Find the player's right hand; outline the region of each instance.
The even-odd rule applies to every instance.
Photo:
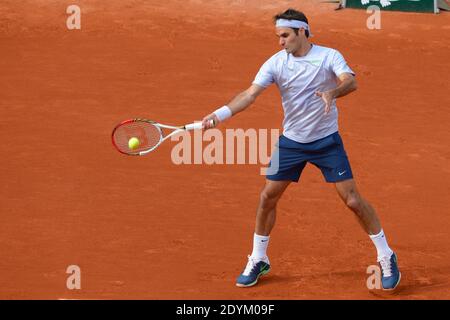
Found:
[[[202,123],[203,128],[204,130],[213,128],[218,125],[218,124],[220,121],[217,116],[213,113],[210,114],[203,118]],[[212,124],[210,120],[214,120]]]

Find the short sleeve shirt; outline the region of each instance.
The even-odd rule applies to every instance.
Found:
[[[278,86],[281,96],[284,111],[283,134],[288,138],[301,143],[308,143],[319,139],[338,131],[338,113],[335,101],[333,101],[330,112],[324,115],[325,105],[321,97],[315,95],[316,91],[326,91],[337,87],[337,77],[344,73],[354,73],[347,64],[343,56],[335,49],[314,45],[304,57],[295,57],[283,50],[275,54],[262,65],[253,83],[264,88],[274,83]]]

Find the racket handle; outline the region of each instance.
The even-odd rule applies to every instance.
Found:
[[[194,123],[185,125],[185,129],[188,130],[195,130],[202,129],[202,122],[198,122]]]
[[[185,129],[188,130],[196,130],[201,129],[203,128],[202,123],[203,122],[198,122],[194,123],[185,125]],[[214,124],[214,120],[210,119],[212,120],[209,120],[209,123],[212,127]]]

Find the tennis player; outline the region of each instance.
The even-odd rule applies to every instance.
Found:
[[[246,109],[269,86],[275,82],[280,92],[284,111],[283,133],[280,137],[275,151],[279,161],[279,167],[276,173],[266,175],[266,182],[260,196],[260,200],[257,210],[255,231],[253,239],[253,249],[243,273],[238,277],[236,285],[240,287],[248,287],[256,284],[260,276],[269,272],[271,267],[267,253],[270,235],[275,222],[277,203],[285,190],[293,182],[298,182],[303,169],[308,162],[320,169],[326,181],[334,184],[338,194],[347,206],[354,212],[357,219],[376,247],[378,260],[382,273],[382,286],[384,290],[394,290],[400,282],[401,275],[398,268],[396,255],[389,246],[376,212],[367,200],[362,197],[357,188],[343,142],[338,131],[338,111],[335,100],[356,90],[355,74],[350,68],[341,54],[337,50],[313,44],[308,40],[311,35],[308,19],[303,13],[292,9],[274,16],[276,33],[282,50],[276,53],[263,64],[250,87],[238,95],[230,102],[207,116],[203,120],[203,126],[208,129],[213,126],[207,121],[214,119],[217,124]]]

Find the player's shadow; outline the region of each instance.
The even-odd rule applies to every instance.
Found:
[[[370,294],[378,298],[385,299],[393,299],[397,298],[404,299],[434,299],[437,297],[430,297],[429,293],[432,291],[438,292],[439,288],[441,288],[440,292],[448,292],[448,288],[450,287],[449,282],[444,282],[427,285],[421,284],[405,284],[403,281],[394,291],[370,290]],[[448,299],[448,295],[446,298],[442,296],[439,298]]]
[[[407,269],[403,267],[401,281],[398,287],[393,291],[384,291],[380,289],[376,290],[369,290],[369,293],[375,297],[383,299],[428,299],[433,298],[446,299],[450,299],[450,276],[443,276],[450,273],[450,268],[429,269],[423,270]],[[261,278],[257,285],[262,287],[269,286],[276,284],[284,284],[288,285],[298,283],[300,287],[307,280],[307,276],[300,275],[290,276],[285,276],[278,274],[271,274]],[[354,276],[356,271],[345,271],[341,272],[333,273],[334,277],[338,275],[344,278],[352,278],[351,281],[358,281]],[[433,275],[438,273],[438,277],[430,277],[427,275]],[[316,275],[315,278],[318,276],[327,276],[324,274],[322,275]]]
[[[260,279],[260,283],[259,281],[258,284],[265,285],[270,285],[275,284],[286,283],[285,284],[298,282],[305,279],[305,277],[303,276],[284,276],[276,274],[272,274]]]
[[[450,295],[448,292],[450,292],[450,281],[446,280],[430,280],[425,283],[412,279],[402,279],[402,280],[398,287],[391,295],[403,298],[419,299],[426,298],[426,299],[433,298],[434,300],[436,294],[439,294],[440,297],[444,299],[448,299]],[[447,297],[445,297],[439,293],[447,293]],[[375,295],[379,297],[379,294],[371,292]],[[386,297],[386,295],[381,295],[381,297]],[[431,294],[434,297],[430,297]]]
[[[398,287],[392,292],[380,290],[370,291],[371,294],[377,297],[385,299],[397,298],[404,299],[424,299],[437,298],[448,299],[450,296],[450,277],[448,275],[450,271],[449,267],[445,268],[425,269],[411,269],[403,268],[401,269],[402,275],[401,281]]]

